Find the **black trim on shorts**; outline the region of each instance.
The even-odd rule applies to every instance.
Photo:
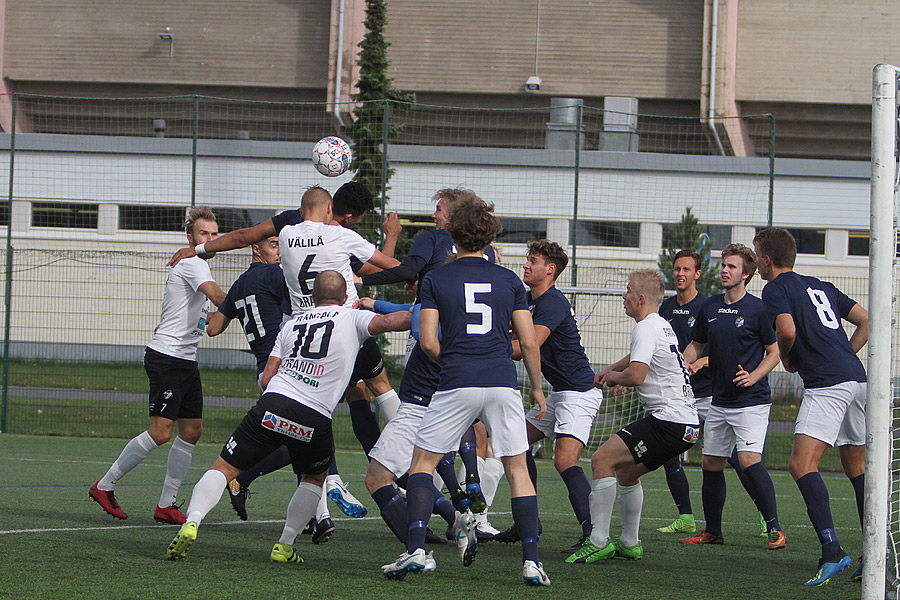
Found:
[[[685,452],[693,446],[699,437],[700,429],[699,425],[694,425],[664,421],[649,415],[622,428],[616,433],[625,443],[632,455],[636,464],[642,464],[650,471],[656,470],[668,460]]]

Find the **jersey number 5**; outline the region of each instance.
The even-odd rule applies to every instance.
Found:
[[[827,296],[824,291],[807,287],[807,292],[816,310],[818,316],[822,324],[829,329],[838,329],[840,325],[840,321],[836,316],[834,312]]]
[[[477,302],[475,295],[477,293],[490,293],[492,289],[491,283],[465,283],[464,288],[466,313],[476,315],[480,315],[481,319],[479,323],[468,323],[466,330],[467,334],[472,335],[482,335],[491,331],[492,327],[492,307],[486,304]]]

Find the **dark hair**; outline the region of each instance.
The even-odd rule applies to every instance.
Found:
[[[760,252],[760,259],[764,256],[769,256],[774,266],[780,268],[793,268],[797,253],[796,242],[793,236],[787,229],[779,228],[770,228],[759,231],[754,238],[753,242],[758,248]]]
[[[208,206],[196,206],[191,209],[187,218],[184,223],[185,233],[193,235],[193,228],[197,220],[201,219],[216,222],[216,215]]]
[[[672,259],[673,267],[676,261],[681,258],[687,257],[692,258],[695,264],[695,270],[701,270],[701,266],[702,262],[701,256],[695,251],[686,249],[682,249],[677,252]]]
[[[725,247],[722,252],[721,256],[723,260],[729,256],[739,256],[742,260],[742,269],[745,276],[744,281],[745,285],[749,284],[753,277],[756,271],[756,259],[754,251],[745,245],[737,243],[732,243]]]
[[[350,181],[341,186],[333,195],[333,210],[336,215],[341,215],[350,214],[355,217],[369,210],[374,209],[374,200],[373,195],[370,191],[364,184],[354,181]]]
[[[468,252],[476,252],[482,250],[493,241],[497,234],[502,230],[502,226],[498,218],[493,215],[494,205],[485,203],[481,198],[476,196],[462,200],[456,204],[450,217],[446,229],[459,249]]]
[[[554,281],[566,267],[568,262],[568,257],[565,251],[559,244],[545,239],[534,241],[528,243],[527,255],[538,254],[543,256],[547,262],[553,263],[556,267],[554,275]]]

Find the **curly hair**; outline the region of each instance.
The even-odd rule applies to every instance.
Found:
[[[455,188],[445,188],[438,191],[433,195],[432,200],[437,203],[444,199],[446,209],[448,214],[452,214],[454,208],[461,202],[474,199],[480,199],[473,190],[460,187]]]
[[[494,205],[485,203],[480,197],[472,195],[473,197],[460,200],[451,213],[446,229],[458,248],[466,252],[477,252],[482,250],[493,241],[498,233],[502,230],[502,226],[498,218],[493,215]]]
[[[546,262],[553,263],[556,267],[554,275],[554,281],[566,267],[568,262],[568,257],[565,251],[558,243],[544,239],[535,241],[529,242],[527,248],[527,255],[536,254],[543,256]]]
[[[350,214],[355,217],[367,211],[374,209],[374,200],[373,195],[369,189],[363,184],[355,181],[351,181],[342,185],[333,195],[333,210],[336,215],[341,215]]]

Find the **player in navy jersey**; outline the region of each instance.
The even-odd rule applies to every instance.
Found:
[[[789,469],[803,496],[809,517],[822,545],[822,553],[816,574],[805,585],[814,586],[823,585],[852,562],[839,544],[831,515],[828,491],[818,471],[818,465],[825,448],[837,445],[844,471],[854,488],[861,526],[863,517],[863,496],[865,473],[865,423],[866,373],[857,355],[867,341],[868,315],[866,310],[831,284],[793,272],[797,244],[788,230],[776,228],[761,231],[753,238],[760,274],[767,282],[762,295],[769,319],[774,323],[783,366],[789,371],[799,373],[804,385],[804,394],[795,427],[793,448]],[[842,318],[857,326],[849,340],[841,325]],[[861,579],[861,563],[851,577],[855,580]]]
[[[408,535],[407,550],[396,561],[382,568],[385,577],[401,579],[408,573],[422,571],[425,561],[425,533],[433,502],[433,471],[443,455],[457,447],[463,434],[475,418],[482,418],[491,434],[494,453],[503,460],[510,486],[513,517],[522,539],[523,557],[523,582],[532,585],[550,585],[537,555],[538,527],[537,500],[528,473],[524,455],[528,448],[524,417],[514,364],[511,359],[510,324],[520,341],[531,386],[531,400],[542,407],[537,417],[543,416],[546,404],[541,388],[539,351],[524,289],[518,277],[510,271],[483,259],[483,251],[500,230],[499,220],[491,214],[494,208],[475,198],[462,202],[454,208],[447,228],[458,250],[457,259],[428,274],[421,283],[420,344],[424,353],[441,366],[440,380],[417,433],[407,490]],[[457,535],[474,529],[474,517],[467,515],[465,526],[457,529]]]
[[[303,562],[292,546],[299,531],[316,509],[333,452],[332,413],[343,392],[343,386],[353,368],[354,351],[365,338],[385,332],[406,330],[411,325],[409,312],[379,315],[344,307],[347,297],[345,276],[335,271],[326,270],[316,276],[313,287],[314,308],[294,316],[281,329],[260,381],[265,392],[232,434],[215,463],[195,485],[187,511],[187,520],[169,546],[165,555],[171,560],[181,560],[196,539],[200,523],[219,501],[227,485],[233,478],[281,445],[289,446],[294,472],[302,478],[289,504],[282,534],[270,553],[271,561],[283,563]]]
[[[679,351],[683,352],[691,341],[693,329],[699,309],[706,297],[698,291],[696,285],[702,273],[700,255],[692,250],[680,250],[674,256],[672,274],[677,295],[665,298],[660,306],[659,314],[670,323],[678,339]],[[663,465],[666,473],[667,485],[680,515],[671,523],[657,529],[663,533],[695,533],[697,529],[691,504],[689,484],[681,463],[680,456],[675,456]],[[699,417],[702,421],[708,412],[712,391],[708,363],[708,354],[705,350],[692,366],[691,384]]]
[[[589,563],[617,556],[633,560],[642,559],[643,552],[639,531],[643,499],[643,489],[639,477],[658,468],[667,460],[690,449],[698,437],[699,424],[688,373],[677,346],[678,340],[670,325],[657,313],[665,290],[661,274],[655,270],[642,270],[631,273],[623,301],[625,313],[637,322],[632,332],[630,353],[595,376],[595,386],[635,386],[647,416],[622,428],[601,445],[591,458],[593,479],[589,498],[592,527],[589,539],[584,542],[581,548],[565,560],[570,563]],[[622,536],[610,537],[610,523],[618,487]]]
[[[547,437],[554,437],[554,465],[564,481],[575,516],[581,528],[581,538],[576,544],[562,551],[568,555],[578,550],[591,533],[590,511],[588,500],[591,491],[590,484],[579,462],[582,451],[589,439],[593,423],[603,399],[602,391],[593,385],[594,374],[583,348],[579,329],[571,305],[565,295],[555,287],[555,282],[568,263],[568,258],[564,250],[555,242],[542,240],[529,243],[522,277],[529,290],[528,301],[540,350],[542,374],[553,389],[547,399],[547,410],[542,419],[537,418],[538,407],[533,407],[526,415],[526,427],[529,445]],[[533,485],[537,488],[537,471],[533,457],[529,451],[526,456]],[[520,359],[522,354],[517,341],[513,340],[513,359]],[[505,542],[508,530],[497,538]]]
[[[151,451],[168,442],[177,423],[178,433],[168,454],[165,480],[159,502],[154,512],[154,519],[162,523],[181,524],[186,520],[176,504],[178,492],[191,463],[193,450],[202,432],[203,394],[197,360],[197,349],[207,322],[210,301],[218,306],[226,296],[213,279],[206,260],[195,257],[173,268],[166,279],[160,322],[145,350],[144,363],[150,386],[149,401],[150,424],[147,430],[130,440],[104,476],[89,489],[89,496],[109,514],[120,519],[129,518],[116,501],[114,491],[118,481],[143,461]],[[208,207],[193,207],[184,225],[187,238],[191,246],[214,240],[219,233],[215,215]]]
[[[745,291],[756,270],[755,257],[751,249],[741,244],[730,244],[722,251],[721,280],[725,293],[707,298],[700,309],[693,332],[693,340],[684,353],[685,362],[691,363],[708,347],[709,367],[712,377],[712,402],[705,420],[702,463],[703,471],[702,493],[706,530],[693,537],[679,539],[680,543],[701,544],[723,544],[722,515],[726,493],[724,468],[736,445],[739,460],[753,491],[752,495],[767,524],[768,548],[772,550],[785,548],[785,537],[778,520],[774,488],[770,477],[762,462],[762,457],[771,406],[771,395],[767,374],[778,364],[779,356],[774,330],[766,315],[763,301]]]

